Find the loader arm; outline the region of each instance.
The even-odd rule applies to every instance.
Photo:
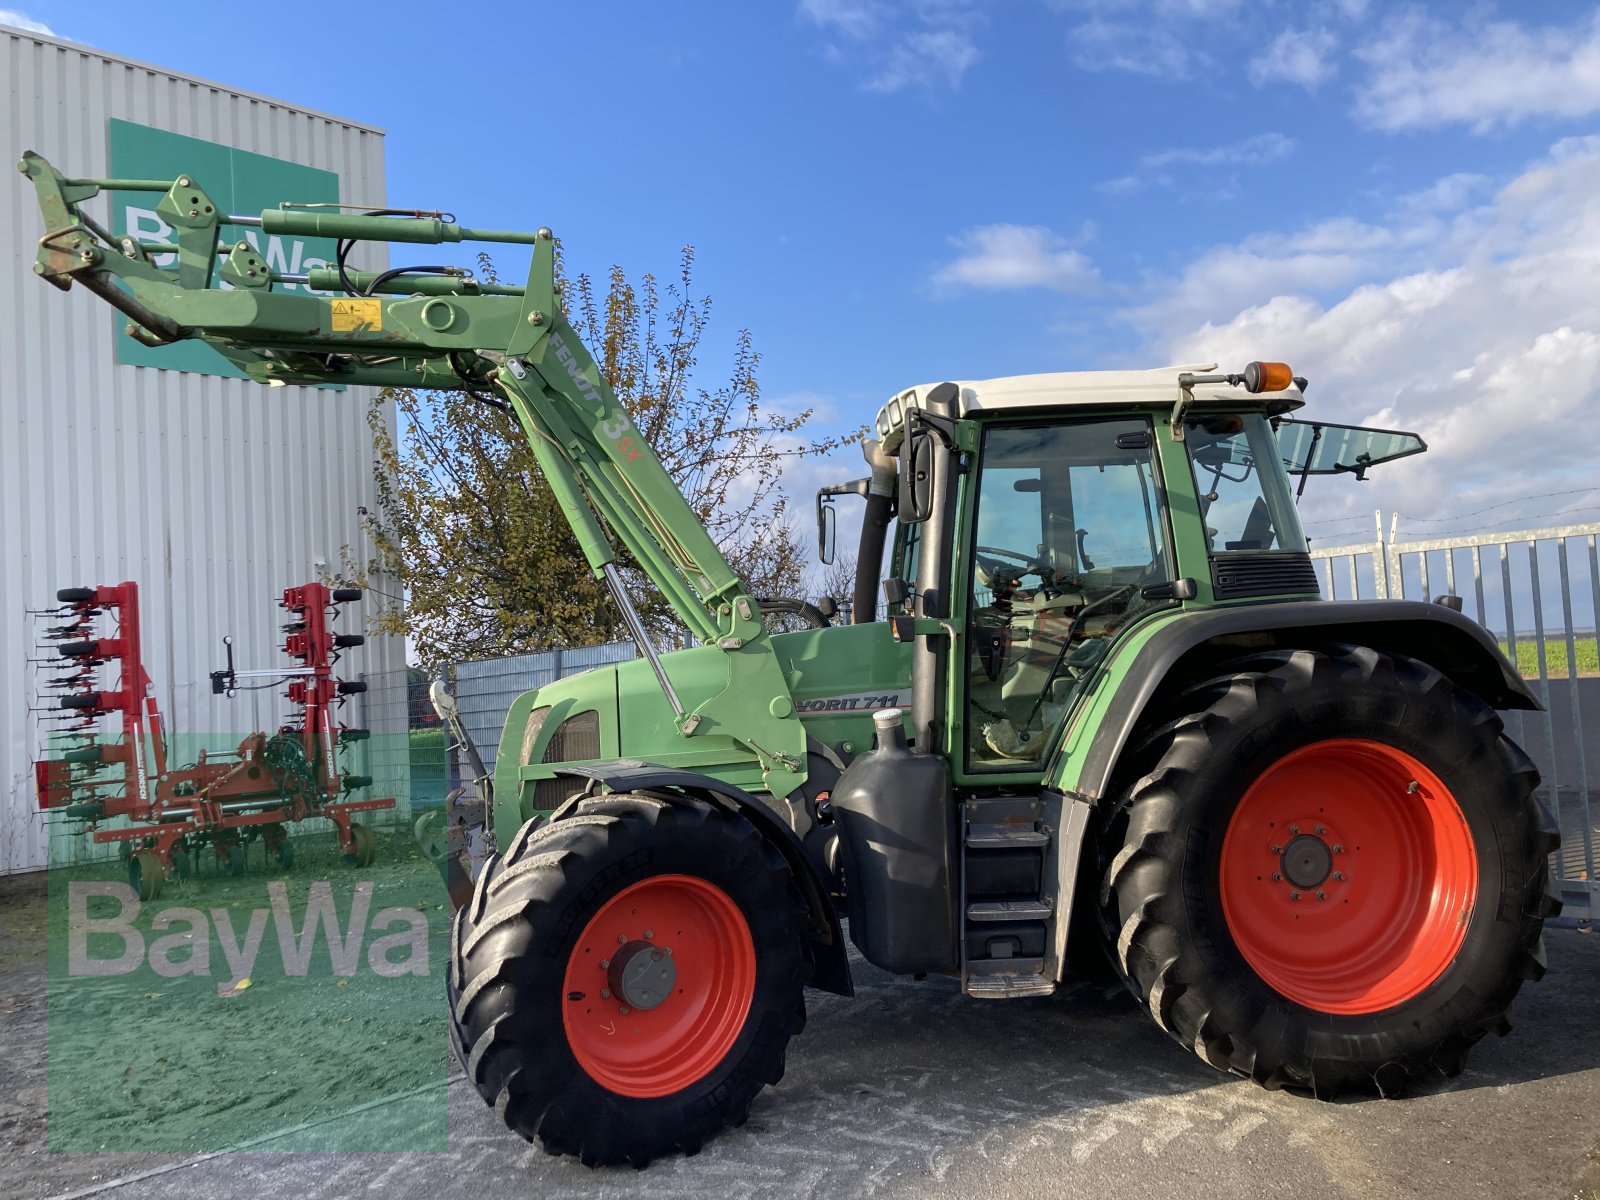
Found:
[[[336,205],[284,205],[255,214],[220,213],[198,180],[69,179],[30,150],[18,165],[34,186],[46,227],[34,271],[57,288],[83,285],[129,317],[128,334],[152,346],[191,339],[205,342],[252,379],[267,384],[349,384],[490,392],[513,411],[593,571],[607,583],[642,653],[649,659],[684,737],[720,734],[735,740],[760,762],[771,795],[785,797],[805,781],[805,735],[756,603],[612,390],[563,312],[555,281],[555,244],[549,228],[530,233],[465,228],[443,214],[387,210],[355,215]],[[727,680],[713,691],[681,695],[648,638],[618,574],[611,534],[624,544],[697,639],[724,650]],[[468,242],[529,245],[533,258],[526,286],[484,285],[456,268],[403,268],[375,274],[346,267],[348,248],[358,242],[433,244]],[[173,230],[171,243],[114,236],[82,206],[103,191],[158,192],[157,212]],[[338,238],[340,263],[294,276],[275,271],[249,240],[220,240],[224,226],[278,235]]]

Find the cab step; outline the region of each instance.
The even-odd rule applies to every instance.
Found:
[[[1041,900],[996,900],[969,903],[966,910],[968,920],[976,922],[990,922],[1024,920],[1045,920],[1053,914],[1053,905]]]
[[[1013,999],[1048,996],[1054,994],[1056,983],[1041,973],[1023,974],[1008,973],[971,974],[966,981],[965,994],[982,999]]]
[[[994,824],[990,825],[972,825],[968,827],[965,840],[966,846],[977,849],[1004,849],[1044,846],[1050,844],[1051,834],[1036,828]]]

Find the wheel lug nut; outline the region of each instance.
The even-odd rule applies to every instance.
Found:
[[[1331,848],[1335,854],[1345,854],[1345,849],[1342,844],[1336,844]]]
[[[628,1015],[631,1010],[627,1005],[619,1005],[619,1011],[621,1015]]]
[[[1325,826],[1318,825],[1315,830],[1315,831],[1318,836],[1324,835],[1326,832]]]
[[[646,939],[653,939],[653,930],[645,929],[642,936]]]
[[[1279,844],[1273,844],[1271,847],[1271,853],[1277,855],[1282,853],[1282,846]]]
[[[1281,872],[1273,872],[1271,876],[1272,881],[1277,882],[1282,880],[1282,876]]]
[[[1334,872],[1333,877],[1336,880],[1341,882],[1345,880],[1345,875],[1341,872]]]
[[[1291,901],[1297,901],[1301,899],[1301,893],[1298,891],[1291,891],[1290,896]]]
[[[1300,831],[1298,825],[1290,825],[1287,831],[1292,835],[1298,835]]]
[[[602,988],[600,992],[601,999],[609,999],[611,995],[609,988]]]
[[[608,969],[610,964],[610,959],[601,959],[598,966],[602,969]]]
[[[1325,891],[1318,890],[1315,894],[1317,900],[1324,901],[1327,899]]]
[[[625,945],[627,941],[626,935],[618,935],[617,940],[619,944]]]

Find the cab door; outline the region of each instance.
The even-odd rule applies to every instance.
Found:
[[[957,573],[966,603],[965,660],[952,675],[964,694],[952,698],[960,719],[951,721],[950,760],[959,780],[967,782],[1037,781],[1076,697],[1117,636],[1143,613],[1171,602],[1146,595],[1147,589],[1170,580],[1172,559],[1164,501],[1154,460],[1154,431],[1150,419],[1122,417],[987,425],[982,435]]]

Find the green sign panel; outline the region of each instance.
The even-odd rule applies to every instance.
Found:
[[[340,199],[338,176],[334,173],[112,118],[109,123],[110,176],[128,179],[174,179],[187,173],[203,186],[223,213],[252,215],[288,199],[300,202],[336,202]],[[242,378],[243,374],[209,347],[195,341],[160,347],[146,347],[120,331],[127,319],[117,314],[116,358],[119,363]],[[300,274],[333,261],[337,247],[332,239],[267,236],[258,229],[223,225],[220,235],[224,242],[249,241],[277,272]],[[173,230],[157,215],[158,192],[111,192],[112,232],[146,242],[173,242]],[[277,284],[275,290],[310,291],[302,284]],[[154,259],[158,266],[174,265],[176,255]]]

